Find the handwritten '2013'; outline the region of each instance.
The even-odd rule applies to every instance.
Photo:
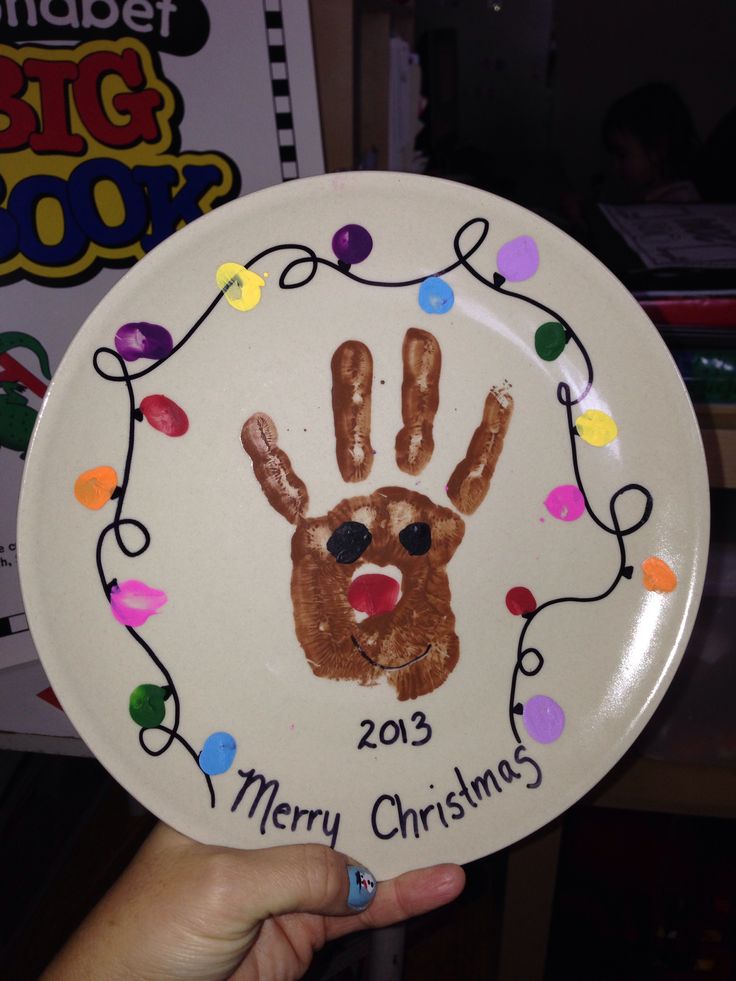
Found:
[[[403,719],[385,721],[378,730],[377,736],[378,742],[374,742],[371,738],[377,728],[377,723],[369,719],[362,720],[360,726],[366,728],[366,732],[362,735],[357,745],[357,749],[377,749],[379,744],[386,746],[394,745],[398,742],[408,745],[421,746],[429,742],[432,736],[432,728],[423,712],[417,711],[412,714],[410,721],[413,725],[414,733],[408,733],[406,724]],[[410,734],[421,734],[420,738],[409,739]]]

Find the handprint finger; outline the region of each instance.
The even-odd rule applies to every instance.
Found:
[[[336,456],[342,478],[347,482],[357,482],[366,478],[371,471],[374,453],[370,440],[373,364],[371,352],[363,342],[351,340],[340,345],[334,353],[331,364],[333,381],[332,398],[336,443]]]
[[[253,461],[254,472],[270,504],[292,524],[296,524],[299,518],[306,514],[308,506],[308,493],[305,485],[294,471],[289,458],[277,445],[278,433],[276,426],[272,419],[264,413],[255,413],[244,424],[241,431],[241,440],[243,447]]]
[[[404,369],[402,388],[402,413],[403,427],[397,435],[395,448],[397,465],[403,472],[415,475],[421,472],[430,460],[434,450],[433,423],[439,404],[439,381],[441,365],[441,351],[436,338],[428,332],[417,328],[410,328],[405,335],[402,351]]]
[[[506,388],[492,388],[486,399],[482,419],[472,437],[465,458],[457,465],[447,485],[447,493],[455,507],[463,514],[472,514],[480,505],[488,492],[495,468],[503,448],[504,438],[508,428],[513,409],[513,399]]]

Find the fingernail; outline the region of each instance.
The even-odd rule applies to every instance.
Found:
[[[376,889],[376,881],[374,876],[364,867],[352,865],[348,865],[347,870],[349,882],[348,906],[352,909],[358,911],[363,911],[369,906],[374,897]]]

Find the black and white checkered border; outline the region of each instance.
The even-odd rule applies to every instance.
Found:
[[[282,180],[288,181],[299,177],[296,142],[294,133],[291,97],[281,0],[263,0],[273,100],[278,139]]]
[[[29,629],[25,613],[20,613],[0,618],[0,639],[14,634],[28,632]]]

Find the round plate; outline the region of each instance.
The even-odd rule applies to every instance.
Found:
[[[28,456],[19,519],[22,585],[32,633],[52,685],[83,739],[117,779],[158,817],[199,840],[246,848],[306,841],[324,842],[351,854],[382,877],[441,860],[467,861],[507,845],[552,819],[594,785],[625,751],[651,715],[676,668],[697,609],[707,552],[708,488],[700,437],[688,397],[663,342],[626,290],[580,246],[530,212],[472,188],[422,177],[376,173],[326,176],[269,189],[228,205],[177,233],[127,274],[81,328],[52,382]]]

